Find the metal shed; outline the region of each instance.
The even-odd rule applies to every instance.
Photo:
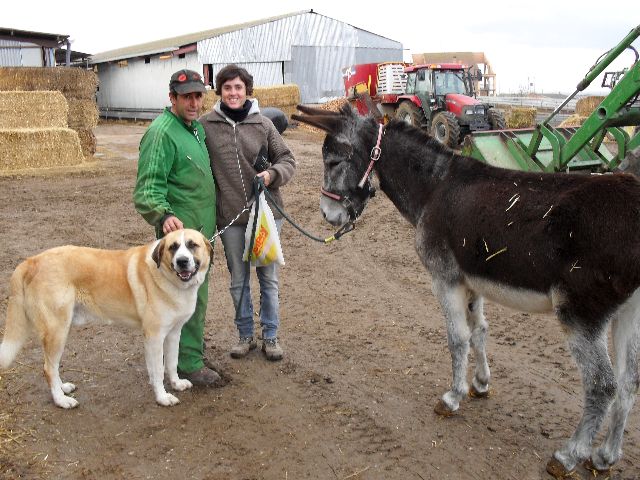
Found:
[[[69,39],[69,35],[65,35],[21,30],[10,28],[0,27],[0,67],[53,67],[57,64],[71,64],[70,56],[71,52]]]
[[[321,103],[333,98],[344,96],[344,91],[341,70],[350,64],[384,61],[403,61],[403,51],[401,43],[322,15],[310,10],[298,12],[157,41],[93,55],[90,61],[94,66],[100,80],[98,102],[103,116],[153,118],[168,102],[168,81],[171,73],[182,68],[189,68],[203,73],[205,80],[213,87],[214,75],[224,66],[232,62],[244,67],[253,75],[255,87],[292,83],[299,85],[302,103]]]

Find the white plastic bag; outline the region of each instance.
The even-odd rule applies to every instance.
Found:
[[[284,259],[277,229],[273,214],[266,200],[264,192],[260,192],[258,202],[258,220],[256,226],[252,249],[250,257],[251,265],[256,266],[265,266],[277,261],[278,265],[284,265]],[[243,255],[243,261],[249,261],[249,248],[251,241],[251,235],[254,223],[255,205],[253,205],[250,210],[249,220],[245,232],[245,247]]]

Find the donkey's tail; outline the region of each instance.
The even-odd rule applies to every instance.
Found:
[[[10,284],[10,294],[8,304],[5,326],[4,337],[0,346],[0,369],[5,369],[9,367],[17,355],[30,334],[30,323],[25,312],[24,291],[25,274],[28,267],[26,263],[22,263],[16,269],[11,277]]]

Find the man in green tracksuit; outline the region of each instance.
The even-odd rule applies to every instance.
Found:
[[[189,228],[199,230],[208,238],[212,238],[216,224],[216,190],[205,141],[205,134],[202,126],[197,120],[206,89],[199,73],[189,70],[180,70],[172,75],[169,86],[171,106],[151,123],[140,143],[137,180],[133,195],[135,207],[147,222],[155,227],[157,239],[174,230]],[[213,386],[220,379],[219,375],[204,364],[204,343],[203,339],[205,318],[208,296],[208,277],[199,289],[196,309],[192,317],[182,328],[180,341],[178,370],[182,378],[188,378],[194,385]]]

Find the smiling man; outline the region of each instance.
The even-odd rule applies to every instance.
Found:
[[[216,221],[216,189],[205,142],[205,133],[201,124],[196,120],[203,101],[203,96],[206,90],[200,74],[194,71],[185,69],[172,74],[169,85],[169,98],[172,105],[151,123],[140,142],[137,180],[133,195],[135,208],[149,224],[155,227],[156,237],[160,238],[170,232],[184,228],[199,230],[209,239],[214,235]],[[208,276],[199,289],[196,309],[192,317],[182,328],[180,340],[178,371],[181,377],[190,380],[193,385],[214,386],[220,379],[219,375],[204,364],[204,347],[203,336],[208,295]]]

